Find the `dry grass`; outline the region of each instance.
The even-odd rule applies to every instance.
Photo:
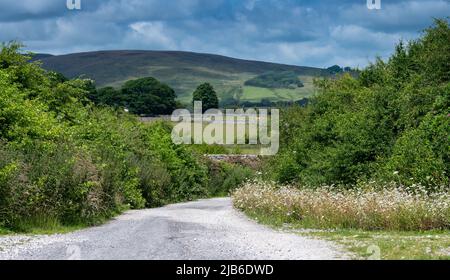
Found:
[[[448,190],[429,193],[421,186],[414,186],[410,188],[387,186],[380,189],[369,185],[362,187],[357,190],[337,190],[332,187],[323,187],[315,189],[305,188],[301,189],[288,186],[276,187],[272,184],[260,182],[248,182],[241,188],[237,190],[232,194],[235,207],[253,216],[264,216],[281,223],[297,222],[305,227],[343,229],[382,230],[417,231],[436,229],[441,230],[450,230],[450,194]]]

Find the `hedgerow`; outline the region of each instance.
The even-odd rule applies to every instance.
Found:
[[[79,79],[69,80],[56,73],[44,71],[38,63],[29,63],[29,57],[20,53],[21,45],[13,42],[1,46],[0,57],[0,227],[26,231],[33,227],[49,224],[94,224],[127,208],[138,208],[159,206],[166,203],[194,199],[211,195],[210,187],[213,181],[209,175],[208,165],[186,147],[174,145],[171,140],[171,126],[163,122],[143,124],[134,116],[118,109],[95,106],[88,98],[96,88],[91,80]]]
[[[388,61],[378,60],[361,71],[357,77],[346,74],[333,79],[316,80],[318,94],[312,98],[306,108],[295,107],[282,111],[280,153],[268,166],[274,179],[283,183],[296,183],[302,185],[344,185],[350,187],[354,186],[360,181],[395,182],[404,185],[420,184],[431,189],[443,186],[449,186],[450,162],[450,43],[450,30],[447,19],[436,20],[434,26],[426,30],[421,38],[406,44],[400,43]]]

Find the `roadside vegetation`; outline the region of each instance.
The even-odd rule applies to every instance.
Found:
[[[393,55],[386,62],[379,59],[355,76],[345,73],[334,79],[316,80],[317,93],[305,107],[290,107],[281,113],[280,153],[266,162],[263,180],[247,183],[233,193],[234,205],[258,221],[275,226],[308,229],[300,233],[320,237],[340,242],[362,257],[367,257],[367,246],[376,245],[385,259],[449,258],[450,210],[450,64],[450,31],[448,19],[436,20],[433,26],[425,30],[422,37],[414,41],[398,44]]]
[[[365,185],[351,190],[337,189],[332,186],[328,187],[323,186],[315,189],[309,188],[297,188],[289,186],[281,187],[276,187],[267,183],[249,182],[233,193],[235,207],[255,216],[271,216],[277,224],[292,223],[299,223],[305,228],[328,229],[348,229],[410,231],[443,230],[450,230],[450,194],[448,190],[428,192],[422,186],[413,186],[409,188],[396,186],[383,186]]]
[[[373,231],[351,230],[313,230],[306,232],[296,231],[302,235],[310,236],[335,242],[343,246],[353,253],[355,259],[384,260],[450,260],[450,236],[449,231],[428,231],[422,232],[406,231]]]
[[[328,185],[338,185],[353,188],[361,181],[377,181],[382,185],[393,181],[401,185],[409,186],[419,184],[431,190],[449,185],[450,163],[450,110],[450,28],[447,20],[437,20],[434,26],[426,30],[421,38],[412,42],[398,44],[392,57],[385,62],[380,59],[360,72],[358,78],[346,74],[336,79],[316,80],[317,94],[305,108],[293,107],[283,111],[281,117],[280,138],[280,152],[268,165],[272,178],[279,182],[313,186]]]
[[[232,194],[234,206],[258,222],[269,226],[298,234],[332,241],[338,243],[352,253],[351,257],[357,259],[398,259],[450,259],[450,194],[449,190],[438,192],[428,193],[423,187],[415,186],[413,191],[394,185],[381,187],[368,185],[352,190],[339,190],[333,187],[303,188],[288,186],[280,187],[273,184],[255,181],[247,183]]]
[[[44,71],[38,63],[29,63],[29,57],[20,53],[20,45],[13,42],[2,46],[0,53],[0,222],[0,232],[34,232],[54,229],[58,231],[79,226],[96,224],[126,209],[159,206],[168,203],[212,196],[226,192],[245,177],[230,171],[228,165],[216,165],[213,173],[221,176],[212,177],[210,162],[188,147],[174,145],[171,140],[171,125],[165,122],[141,123],[134,115],[106,106],[97,106],[89,99],[96,88],[92,81],[80,79],[68,80],[56,73]],[[140,80],[128,83],[122,88],[131,91],[154,85],[154,80]]]

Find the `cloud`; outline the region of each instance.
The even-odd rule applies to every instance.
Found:
[[[374,30],[386,32],[419,32],[432,23],[432,17],[442,18],[450,15],[450,1],[446,0],[412,0],[408,1],[382,1],[382,9],[378,11],[372,11],[358,5],[353,4],[340,10],[340,21],[355,24]]]
[[[261,60],[292,64],[324,67],[336,64],[347,66],[364,66],[376,56],[387,57],[399,40],[416,38],[421,30],[430,25],[433,17],[443,17],[450,14],[450,2],[445,0],[382,0],[382,10],[368,10],[364,0],[315,1],[309,0],[154,0],[82,0],[82,11],[69,11],[65,6],[65,0],[18,1],[0,0],[0,41],[21,40],[26,44],[29,50],[56,54],[85,51],[112,49],[156,49],[181,50],[214,53],[241,58]]]
[[[138,44],[150,45],[154,49],[161,49],[172,50],[178,48],[174,40],[168,36],[168,33],[163,23],[161,22],[138,22],[136,23],[130,24],[131,31],[130,31],[128,39],[138,42]]]

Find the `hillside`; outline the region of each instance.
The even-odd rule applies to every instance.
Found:
[[[221,100],[232,98],[251,101],[257,101],[263,98],[275,101],[284,100],[298,100],[312,93],[312,78],[316,76],[329,75],[329,70],[314,68],[238,59],[218,55],[171,51],[99,51],[55,56],[38,54],[34,59],[42,61],[44,69],[60,72],[71,79],[82,75],[94,79],[99,87],[106,86],[118,86],[131,79],[147,76],[152,76],[174,88],[180,101],[188,102],[196,86],[203,82],[209,82],[215,86]],[[266,72],[281,72],[288,71],[296,73],[305,86],[301,88],[289,90],[285,89],[281,90],[250,87],[243,86],[246,81]],[[261,92],[265,93],[260,96]]]

